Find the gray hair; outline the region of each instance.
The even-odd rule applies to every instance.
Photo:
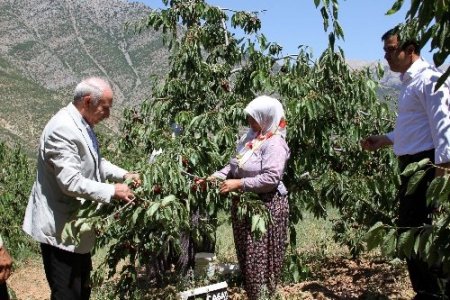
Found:
[[[76,87],[74,91],[74,95],[73,102],[74,104],[80,101],[84,97],[90,95],[94,106],[98,103],[102,96],[104,91],[111,88],[108,82],[102,78],[96,77],[91,77],[86,79],[85,79],[79,83]]]

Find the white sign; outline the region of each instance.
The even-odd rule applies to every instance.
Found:
[[[178,295],[180,300],[192,300],[196,299],[213,300],[228,300],[228,295],[227,288],[228,286],[226,282],[222,282],[215,284],[197,288],[182,292]]]

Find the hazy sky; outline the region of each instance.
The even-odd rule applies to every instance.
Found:
[[[235,10],[258,11],[267,10],[259,15],[263,23],[261,31],[269,41],[277,42],[283,47],[283,54],[296,54],[298,45],[308,45],[313,51],[314,57],[318,57],[326,47],[328,36],[324,31],[320,11],[316,9],[313,0],[211,0],[207,3]],[[337,43],[343,48],[347,59],[358,60],[383,60],[383,55],[381,37],[383,33],[404,20],[410,3],[406,0],[402,10],[393,15],[388,16],[385,14],[392,6],[395,0],[340,0],[339,15],[339,21],[344,30],[345,40]],[[161,0],[141,0],[153,9],[163,6]],[[422,54],[430,63],[433,57],[429,52],[429,44],[422,50]]]

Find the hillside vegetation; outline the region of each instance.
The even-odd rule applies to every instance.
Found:
[[[107,127],[118,130],[123,107],[139,103],[150,94],[152,80],[149,76],[163,73],[167,64],[167,52],[162,46],[162,34],[149,30],[141,34],[135,34],[134,29],[126,30],[125,25],[146,16],[151,10],[142,4],[118,0],[74,1],[58,1],[6,0],[0,2],[0,93],[2,97],[2,103],[9,103],[0,107],[0,138],[4,140],[18,142],[31,151],[37,143],[39,135],[45,123],[54,112],[70,101],[71,93],[75,84],[85,77],[94,75],[105,77],[112,83],[115,94],[115,109]]]

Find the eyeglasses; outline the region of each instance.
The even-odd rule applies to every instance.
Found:
[[[384,52],[387,53],[392,53],[398,50],[399,49],[398,45],[394,46],[388,46],[383,48]]]

